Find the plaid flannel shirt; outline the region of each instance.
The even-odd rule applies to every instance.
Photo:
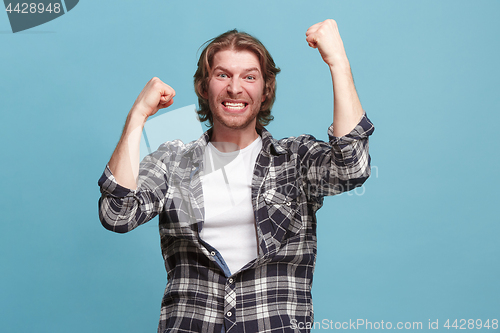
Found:
[[[168,281],[162,301],[158,332],[304,332],[291,323],[313,323],[313,308],[311,294],[312,281],[317,249],[315,212],[322,206],[323,196],[337,194],[361,186],[370,174],[370,159],[368,151],[368,137],[375,129],[365,114],[356,127],[347,135],[339,138],[333,136],[333,127],[328,128],[329,143],[322,142],[309,135],[275,140],[266,129],[260,130],[263,146],[257,158],[252,179],[252,197],[258,240],[259,256],[231,276],[219,253],[198,236],[203,225],[204,205],[200,175],[203,169],[203,154],[210,137],[209,131],[199,139],[187,144],[177,141],[167,142],[141,162],[137,190],[130,190],[118,185],[107,166],[99,182],[102,195],[99,201],[99,215],[104,228],[120,233],[127,232],[159,215],[159,232]]]

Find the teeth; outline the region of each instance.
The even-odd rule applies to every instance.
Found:
[[[224,103],[227,108],[234,109],[241,109],[245,107],[245,104],[243,103],[236,103],[226,102]]]

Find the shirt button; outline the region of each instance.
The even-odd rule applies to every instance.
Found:
[[[286,202],[286,206],[290,206],[291,204],[291,202]]]
[[[231,278],[227,281],[231,284],[232,284],[234,280]]]
[[[229,313],[228,311],[226,315],[229,317],[233,316],[232,315],[232,312],[229,311]]]
[[[216,255],[215,251],[213,251],[209,254],[211,254],[211,256],[215,256]]]

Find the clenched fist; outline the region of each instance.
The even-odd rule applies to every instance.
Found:
[[[160,109],[168,107],[173,104],[173,97],[175,96],[175,92],[173,88],[163,82],[158,77],[154,77],[145,86],[137,98],[132,108],[132,112],[139,114],[146,119],[156,113]]]
[[[348,65],[348,62],[343,43],[339,33],[337,23],[331,19],[315,24],[308,29],[306,33],[306,40],[311,47],[318,49],[323,59],[330,67],[339,65]]]

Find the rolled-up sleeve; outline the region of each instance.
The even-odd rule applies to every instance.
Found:
[[[313,196],[321,196],[334,195],[351,190],[362,185],[370,175],[371,171],[370,166],[370,160],[368,138],[374,131],[374,126],[365,113],[352,131],[344,136],[340,137],[333,136],[333,123],[328,129],[329,142],[317,142],[310,150],[310,160],[314,162],[308,163],[308,180],[310,185],[313,190],[309,194]]]
[[[340,179],[348,179],[368,177],[370,174],[370,159],[368,147],[368,137],[374,132],[374,126],[364,112],[364,114],[359,122],[351,132],[344,136],[340,137],[335,137],[333,134],[333,123],[328,130],[328,134],[334,157],[334,162],[337,168],[337,172]]]
[[[103,226],[108,230],[120,233],[125,233],[135,228],[146,221],[136,220],[136,214],[141,203],[141,199],[137,196],[136,191],[128,189],[118,184],[108,166],[107,165],[98,183],[101,189],[101,197],[99,200],[99,217]]]
[[[125,233],[150,220],[156,216],[162,209],[168,188],[167,181],[167,166],[163,161],[173,154],[170,146],[166,145],[162,145],[157,151],[147,157],[141,162],[139,172],[138,185],[136,190],[132,190],[124,187],[117,183],[108,165],[98,182],[101,190],[101,196],[99,200],[99,217],[103,226],[109,230],[120,233]]]

